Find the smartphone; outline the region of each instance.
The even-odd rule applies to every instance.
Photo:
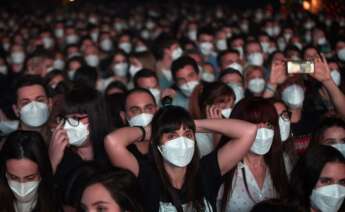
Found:
[[[308,60],[306,61],[287,61],[287,70],[288,74],[307,74],[314,73],[314,62],[312,61],[308,61]]]

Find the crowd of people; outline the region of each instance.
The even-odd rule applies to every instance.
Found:
[[[137,4],[116,2],[108,5],[86,5],[78,7],[26,12],[0,9],[0,212],[75,212],[79,211],[98,212],[156,212],[256,212],[260,211],[327,212],[345,211],[345,53],[345,18],[323,13],[315,15],[301,9],[289,10],[274,10],[269,6],[259,9],[238,10],[225,5],[194,5],[186,3]],[[287,63],[297,64],[301,72],[292,74]]]

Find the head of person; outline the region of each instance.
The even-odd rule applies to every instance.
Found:
[[[8,136],[2,148],[1,153],[0,167],[1,169],[1,182],[5,187],[11,191],[11,199],[19,208],[28,203],[37,204],[34,208],[38,208],[49,211],[58,211],[54,202],[53,180],[52,169],[51,167],[47,149],[42,137],[38,132],[30,131],[15,131]]]
[[[70,58],[69,58],[66,63],[66,75],[67,75],[69,80],[73,80],[76,70],[77,70],[81,67],[85,65],[85,62],[82,57],[78,56],[74,56]]]
[[[136,179],[134,175],[128,171],[124,170],[115,171],[103,172],[96,174],[90,178],[83,190],[80,202],[82,209],[87,211],[94,212],[100,211],[100,210],[117,212],[128,211],[134,212],[135,211],[141,212],[142,210],[138,200],[138,187],[136,183]]]
[[[313,142],[314,141],[311,145],[323,144],[324,145],[329,145],[335,148],[339,151],[344,155],[345,155],[345,121],[342,119],[338,117],[332,116],[334,117],[328,117],[323,119],[319,125],[319,127],[314,131],[313,138]]]
[[[264,62],[264,57],[261,45],[260,44],[258,41],[252,40],[253,41],[248,41],[245,46],[244,51],[246,56],[246,60],[249,65],[251,65],[262,66]]]
[[[320,53],[316,47],[311,45],[308,45],[304,47],[302,51],[303,52],[302,56],[303,55],[304,60],[313,60],[317,58],[320,58]]]
[[[193,120],[190,114],[186,110],[181,107],[171,105],[160,108],[155,115],[151,124],[152,134],[151,139],[151,151],[153,154],[154,160],[161,179],[164,184],[164,189],[173,201],[173,205],[177,208],[178,204],[173,198],[174,192],[171,181],[166,170],[167,165],[173,168],[187,168],[184,183],[189,192],[187,198],[197,200],[198,205],[202,205],[203,201],[197,198],[196,180],[195,179],[197,172],[199,161],[199,151],[195,139],[196,128]],[[193,201],[193,208],[199,208],[195,205],[196,201]]]
[[[277,92],[282,100],[287,106],[289,110],[290,111],[295,110],[299,110],[303,108],[304,101],[305,97],[305,91],[306,89],[302,80],[299,76],[291,76],[286,79],[284,83],[281,84],[278,88],[278,92]]]
[[[178,41],[170,37],[162,36],[160,37],[158,37],[155,43],[156,43],[154,46],[154,53],[157,60],[162,60],[162,61],[166,60],[170,60],[170,61],[178,59],[182,54],[183,53],[181,48],[179,45]]]
[[[179,89],[184,95],[189,96],[191,95],[194,89],[199,83],[200,78],[199,75],[199,68],[197,64],[194,59],[191,58],[186,56],[183,56],[173,62],[171,67],[172,75],[174,81],[176,85]]]
[[[147,69],[142,69],[134,76],[133,80],[135,88],[144,88],[150,91],[151,93],[155,98],[156,103],[159,104],[160,100],[160,92],[159,81],[157,76],[155,72],[151,70]]]
[[[140,52],[131,54],[130,57],[130,63],[138,68],[140,67],[143,68],[153,70],[157,69],[156,68],[156,60],[151,52],[147,51],[143,52]],[[179,50],[177,51],[180,51],[180,47],[178,47]],[[179,53],[178,56],[181,56]],[[175,51],[177,50],[172,50]]]
[[[50,113],[52,110],[52,101],[48,94],[48,90],[46,85],[41,77],[33,75],[25,75],[18,79],[15,89],[15,103],[12,108],[16,115],[20,118],[21,122],[23,128],[28,129],[37,128],[42,126],[47,123]]]
[[[92,146],[94,155],[94,159],[102,158],[104,151],[103,143],[104,137],[110,130],[110,122],[108,113],[105,102],[102,95],[95,89],[87,86],[77,85],[67,92],[65,93],[61,113],[58,117],[58,121],[63,127],[66,130],[69,144],[77,148],[79,147]]]
[[[46,84],[49,86],[50,95],[48,96],[54,96],[58,94],[63,94],[67,87],[67,82],[65,74],[60,70],[54,69],[46,75],[44,79]]]
[[[238,70],[231,68],[227,68],[221,72],[218,78],[219,80],[231,87],[235,94],[235,103],[239,102],[243,97],[244,99],[244,91],[243,80],[243,76]]]
[[[144,88],[134,88],[127,93],[125,101],[125,111],[121,111],[121,115],[124,120],[127,120],[130,126],[141,126],[143,127],[149,125],[151,122],[153,117],[157,110],[157,105],[155,99],[155,98],[150,91]]]
[[[341,38],[336,41],[335,48],[337,57],[340,61],[344,62],[345,60],[345,38],[343,37]]]
[[[235,49],[228,49],[230,50],[225,50],[219,53],[218,58],[218,63],[220,66],[220,68],[222,71],[226,69],[227,68],[233,68],[237,70],[241,73],[242,73],[243,69],[241,62],[241,59],[239,51]]]
[[[244,71],[244,87],[248,90],[255,96],[260,96],[263,91],[264,91],[266,83],[264,79],[264,71],[262,67],[253,65],[254,66],[247,66]]]
[[[345,160],[342,154],[334,148],[326,145],[315,145],[307,150],[305,154],[300,158],[291,173],[290,186],[291,190],[289,196],[292,205],[295,205],[307,211],[313,210],[314,211],[344,211],[343,201],[345,197]]]
[[[232,109],[234,105],[235,100],[235,96],[234,92],[231,87],[222,82],[215,82],[207,83],[209,82],[204,82],[198,85],[194,91],[191,97],[191,101],[189,102],[190,112],[194,119],[207,118],[207,108],[213,106],[217,106],[221,111],[222,116],[225,118],[229,118]]]
[[[272,100],[273,103],[279,118],[278,122],[279,126],[281,141],[284,142],[288,140],[290,136],[291,132],[290,130],[291,126],[291,122],[290,121],[291,117],[291,113],[292,112],[288,111],[288,107],[286,105],[283,101],[274,99],[275,100]]]
[[[86,86],[93,87],[91,88],[96,88],[97,84],[98,75],[97,70],[96,68],[89,66],[83,66],[76,70],[72,83],[73,81],[73,84],[80,84]]]
[[[115,76],[122,77],[127,77],[129,68],[129,62],[127,54],[122,50],[118,50],[114,52],[114,53],[111,60],[111,68],[110,68]]]
[[[118,93],[124,94],[127,93],[127,88],[125,84],[119,81],[114,81],[110,83],[106,88],[104,92],[104,95],[107,96]]]
[[[210,27],[205,27],[198,30],[197,40],[198,44],[198,47],[202,55],[208,57],[206,56],[210,56],[215,50],[214,43],[214,30]]]

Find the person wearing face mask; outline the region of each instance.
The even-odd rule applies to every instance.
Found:
[[[262,66],[264,63],[264,57],[262,48],[259,42],[255,41],[249,41],[251,42],[247,42],[244,49],[245,49],[245,53],[247,64],[250,65]]]
[[[125,101],[124,111],[121,111],[120,114],[123,120],[127,120],[128,125],[133,127],[137,126],[138,127],[144,127],[148,126],[151,122],[153,117],[157,110],[157,104],[153,95],[149,90],[142,88],[136,88],[129,91],[126,96]],[[129,146],[128,145],[128,149],[135,155],[138,160],[146,160],[149,152],[150,144],[149,140],[142,140],[142,141]]]
[[[0,164],[1,170],[0,175],[1,179],[0,184],[1,189],[0,196],[7,194],[8,200],[2,198],[0,206],[0,211],[32,212],[30,211],[48,211],[57,212],[62,210],[58,201],[54,185],[52,170],[47,153],[47,148],[43,139],[39,133],[31,131],[17,131],[10,134],[7,138],[1,150],[0,157]]]
[[[221,72],[222,71],[228,68],[232,68],[237,70],[238,71],[242,74],[243,74],[243,68],[241,60],[239,51],[235,49],[228,49],[230,50],[226,50],[219,53],[217,57],[217,60],[220,67]]]
[[[244,98],[245,90],[244,92],[243,81],[243,77],[241,73],[235,69],[231,68],[227,68],[221,72],[218,78],[218,80],[223,82],[227,84],[227,85],[231,87],[235,95],[235,104],[239,102],[240,100]]]
[[[16,99],[15,103],[12,107],[16,115],[20,120],[19,129],[23,130],[36,131],[40,133],[48,144],[50,139],[51,133],[48,127],[48,121],[53,107],[51,98],[48,95],[48,89],[42,78],[38,76],[32,75],[25,75],[19,78],[15,86],[15,94]]]
[[[198,32],[197,38],[198,46],[200,52],[203,56],[204,57],[204,61],[211,64],[215,67],[218,68],[218,66],[216,54],[216,48],[214,45],[214,33],[213,29],[209,28],[201,28]]]
[[[265,79],[264,78],[264,71],[262,67],[260,66],[247,66],[245,70],[244,71],[244,85],[246,89],[246,96],[262,96],[265,89],[266,83]]]
[[[197,64],[194,59],[190,57],[184,56],[173,62],[172,67],[172,75],[174,82],[175,83],[174,88],[176,91],[176,95],[174,99],[173,100],[173,105],[182,106],[180,107],[188,108],[189,102],[189,98],[191,95],[194,89],[199,83],[200,79],[199,74],[199,69]]]
[[[151,126],[143,130],[138,127],[121,128],[108,135],[105,141],[106,150],[114,166],[116,166],[130,170],[137,177],[140,188],[144,191],[150,191],[150,195],[143,195],[144,210],[153,212],[164,211],[184,211],[188,210],[209,212],[216,211],[215,202],[217,192],[222,180],[222,176],[236,164],[250,148],[254,139],[256,131],[256,125],[247,122],[231,119],[198,120],[194,121],[188,112],[182,108],[177,106],[166,106],[157,111],[152,121]],[[231,142],[227,142],[224,146],[217,151],[213,152],[199,160],[198,146],[195,140],[195,131],[212,132],[218,132],[232,138]],[[149,161],[139,161],[127,150],[127,146],[135,142],[145,139],[144,137],[150,138],[151,143],[152,159]]]
[[[291,174],[289,195],[287,200],[288,204],[303,211],[339,212],[345,210],[344,202],[345,196],[345,159],[339,151],[332,147],[324,145],[316,145],[307,150],[305,154],[299,159]]]
[[[191,114],[194,119],[216,119],[229,118],[235,101],[235,95],[231,88],[225,84],[221,82],[214,82],[210,83],[206,82],[203,82],[196,87],[190,99],[189,106],[189,110]],[[196,140],[198,144],[200,155],[202,157],[212,152],[219,142],[221,135],[217,134],[205,133],[196,133]]]
[[[218,200],[218,207],[219,211],[232,211],[245,212],[250,211],[255,204],[264,200],[283,197],[287,195],[288,189],[288,179],[284,163],[278,120],[278,116],[273,105],[269,100],[259,97],[252,97],[241,100],[234,108],[229,118],[233,118],[247,121],[258,124],[258,128],[254,142],[249,151],[244,157],[225,177],[225,181],[219,192]],[[222,140],[227,140],[227,138],[222,138]]]

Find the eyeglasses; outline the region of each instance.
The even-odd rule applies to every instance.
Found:
[[[79,126],[80,121],[86,118],[88,118],[88,115],[78,116],[67,117],[60,115],[58,116],[57,117],[57,123],[60,124],[64,125],[66,122],[67,121],[71,126],[75,127]]]
[[[280,114],[278,115],[285,121],[290,121],[291,117],[291,112],[286,110],[285,110]]]

